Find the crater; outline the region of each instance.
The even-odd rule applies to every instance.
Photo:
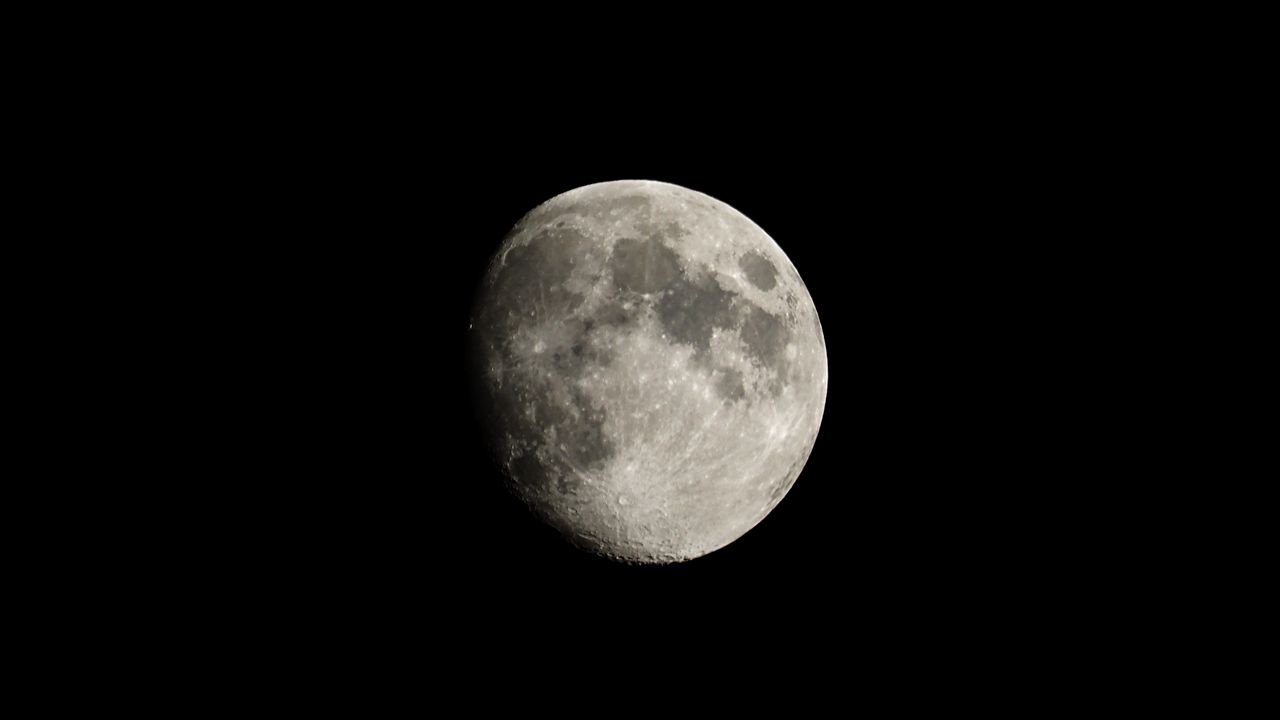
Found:
[[[767,259],[757,252],[752,252],[742,256],[739,261],[739,265],[749,281],[759,289],[767,291],[775,287],[777,283],[777,270]]]

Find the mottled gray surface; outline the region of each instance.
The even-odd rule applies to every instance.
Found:
[[[625,562],[664,563],[693,559],[730,543],[759,522],[786,494],[808,458],[821,423],[827,384],[825,345],[814,306],[794,267],[771,238],[742,214],[709,196],[674,185],[647,181],[620,181],[585,186],[560,195],[529,212],[509,234],[494,257],[480,289],[472,318],[473,364],[490,442],[514,492],[538,515],[584,549]]]

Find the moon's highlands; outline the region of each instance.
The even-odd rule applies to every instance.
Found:
[[[559,195],[531,211],[513,228],[497,252],[479,289],[472,319],[473,365],[490,442],[514,492],[538,515],[584,549],[624,562],[669,563],[698,557],[731,543],[758,523],[790,489],[811,452],[823,414],[827,381],[825,345],[814,305],[795,268],[772,239],[744,215],[705,194],[659,182],[625,181],[590,185]]]

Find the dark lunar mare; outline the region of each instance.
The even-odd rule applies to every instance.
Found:
[[[682,271],[665,289],[655,308],[664,329],[678,342],[693,346],[695,362],[725,372],[725,368],[717,365],[709,347],[715,329],[738,330],[748,356],[770,374],[770,390],[776,397],[785,385],[788,364],[785,349],[793,334],[786,320],[763,309],[743,297],[724,290],[709,272],[699,273],[691,278]],[[722,396],[731,401],[742,397],[742,375],[735,372],[726,374],[716,385]]]
[[[776,286],[777,270],[770,262],[757,252],[752,252],[744,255],[740,260],[739,265],[746,275],[748,280],[757,287],[766,291],[770,290]]]
[[[617,241],[610,260],[615,284],[622,292],[653,293],[663,290],[673,282],[680,272],[678,255],[653,236],[642,240],[624,238]]]
[[[709,273],[700,273],[691,278],[683,274],[672,282],[658,301],[655,308],[662,326],[676,341],[691,345],[694,349],[696,358],[705,362],[708,358],[712,334],[716,328],[728,329],[734,327],[735,317],[734,306],[735,296],[721,288]]]

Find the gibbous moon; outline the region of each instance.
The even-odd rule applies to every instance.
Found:
[[[822,329],[813,302],[797,271],[776,243],[745,215],[705,194],[657,181],[619,181],[589,185],[556,196],[526,214],[500,245],[478,290],[472,316],[470,365],[490,445],[513,491],[537,515],[582,549],[622,562],[652,564],[685,561],[719,549],[745,534],[773,509],[793,485],[811,452],[822,419],[827,386],[827,362]]]

